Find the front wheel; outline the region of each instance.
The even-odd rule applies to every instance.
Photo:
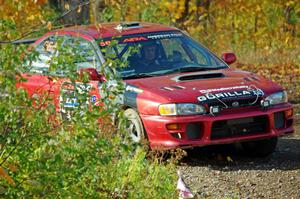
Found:
[[[140,143],[145,139],[145,133],[143,125],[141,120],[138,114],[135,110],[131,109],[127,109],[126,111],[125,109],[124,115],[127,119],[128,121],[126,125],[126,129],[128,130],[129,135],[133,141],[133,142]]]
[[[276,148],[278,140],[277,136],[273,138],[270,138],[261,140],[249,141],[241,143],[243,151],[248,155],[250,156],[259,157],[265,157],[273,153]]]

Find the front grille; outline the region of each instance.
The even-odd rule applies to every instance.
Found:
[[[277,112],[275,113],[274,114],[274,124],[276,129],[279,129],[284,128],[285,122],[285,116],[284,112]]]
[[[190,140],[199,139],[202,135],[202,128],[200,124],[198,123],[191,123],[187,125],[186,130],[186,135],[188,140]]]
[[[245,107],[254,106],[260,106],[260,104],[261,98],[256,99],[256,97],[254,98],[249,98],[241,99],[243,98],[236,99],[222,100],[222,102],[218,100],[211,100],[211,102],[207,103],[209,107],[210,106],[216,106],[225,107],[225,103],[228,109],[229,107],[230,109],[235,108]],[[236,107],[235,104],[238,103],[238,104]]]
[[[213,123],[211,131],[211,138],[212,140],[216,139],[227,138],[243,136],[258,134],[262,134],[266,132],[269,124],[268,125],[268,120],[267,116],[258,116],[256,117],[252,117],[236,119],[228,120],[217,121]]]

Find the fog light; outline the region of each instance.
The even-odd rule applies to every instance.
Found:
[[[211,106],[209,110],[211,111],[209,112],[213,115],[221,113],[220,112],[220,107],[218,106]]]
[[[182,139],[182,137],[180,133],[171,133],[171,134],[174,138],[181,139]]]
[[[288,118],[293,116],[293,109],[288,109],[290,110],[285,111],[285,118]]]
[[[180,125],[175,123],[176,124],[167,124],[166,126],[168,130],[179,130],[181,128]]]
[[[261,105],[263,108],[267,108],[270,107],[270,101],[268,100],[261,100]]]

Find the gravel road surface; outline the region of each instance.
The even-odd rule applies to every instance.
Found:
[[[188,156],[181,161],[179,168],[183,175],[184,180],[189,186],[196,198],[277,198],[300,199],[300,105],[295,105],[295,120],[294,124],[296,131],[293,136],[280,138],[275,152],[270,156],[266,158],[251,158],[238,153],[229,146],[221,146],[200,148],[195,150],[188,151]]]

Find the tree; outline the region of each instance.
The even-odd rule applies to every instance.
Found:
[[[55,8],[60,12],[65,14],[62,18],[63,23],[66,25],[76,25],[89,24],[90,22],[89,1],[87,0],[49,0],[49,4]]]
[[[90,2],[93,4],[91,4],[93,12],[93,22],[103,22],[104,20],[103,15],[102,17],[102,13],[105,8],[106,7],[105,2],[104,0],[95,0],[94,2]]]

